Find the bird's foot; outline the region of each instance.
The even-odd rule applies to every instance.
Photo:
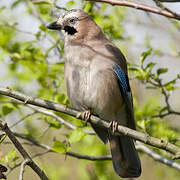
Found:
[[[118,122],[114,120],[112,120],[109,124],[109,128],[112,128],[113,135],[115,132],[116,130],[117,132]]]
[[[82,117],[85,121],[85,125],[86,127],[87,123],[90,119],[91,114],[90,110],[85,110],[87,111],[82,112]]]

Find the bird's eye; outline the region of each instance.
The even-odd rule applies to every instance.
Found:
[[[77,20],[77,18],[71,18],[69,21],[70,24],[75,24]]]

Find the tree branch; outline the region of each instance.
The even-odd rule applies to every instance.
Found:
[[[4,175],[4,172],[7,172],[8,169],[4,166],[1,164],[0,165],[0,179],[7,179],[6,175]]]
[[[27,118],[37,113],[35,112],[31,112],[33,113],[30,113],[25,116],[10,126],[8,127],[11,129],[23,121]]]
[[[163,96],[165,101],[166,107],[167,108],[166,111],[160,112],[159,114],[155,114],[148,117],[149,119],[154,118],[164,118],[166,116],[172,115],[172,114],[176,115],[180,115],[180,112],[178,111],[173,110],[171,106],[169,100],[170,102],[170,92],[167,91],[165,87],[166,85],[167,84],[173,82],[171,81],[175,81],[175,82],[180,79],[179,75],[174,79],[170,81],[163,84],[161,79],[160,78],[155,76],[155,74],[150,73],[150,78],[145,80],[143,83],[145,84],[147,83],[148,85],[148,83],[154,87],[160,89],[161,92]],[[142,68],[144,72],[145,70],[146,72],[145,68]]]
[[[111,156],[110,155],[98,156],[94,156],[84,155],[77,153],[69,151],[70,152],[67,152],[64,154],[75,158],[94,161],[111,160]],[[40,143],[34,139],[30,137],[25,136],[25,135],[14,132],[13,134],[17,137],[25,140],[31,142],[30,146],[31,145],[34,145],[41,148],[46,150],[46,154],[48,152],[56,152],[54,151],[53,151],[51,147],[45,144],[41,143]]]
[[[27,161],[28,161],[27,164],[28,165],[34,170],[42,180],[48,180],[47,176],[45,174],[36,164],[31,158],[29,155],[22,146],[21,144],[14,135],[9,128],[6,122],[5,122],[1,120],[0,121],[0,129],[6,133],[9,138],[16,148],[20,153],[26,162]]]
[[[63,119],[51,111],[46,110],[38,108],[36,108],[30,105],[25,105],[28,107],[29,107],[35,111],[35,112],[47,115],[48,116],[55,118],[56,120],[57,121],[63,125],[64,125],[70,129],[73,129],[74,130],[78,128],[79,127],[75,126],[68,122]],[[93,131],[84,130],[84,133],[91,135],[95,135],[96,133]]]
[[[52,110],[62,112],[69,115],[76,117],[82,120],[83,120],[82,113],[78,111],[63,105],[55,103],[51,101],[44,100],[39,98],[31,97],[17,91],[12,90],[9,88],[1,87],[0,85],[0,94],[3,95],[13,98],[14,98],[25,103],[26,104],[30,104]],[[144,143],[160,149],[163,149],[174,154],[176,158],[179,158],[180,152],[180,147],[174,145],[165,140],[152,137],[144,133],[136,131],[126,127],[118,125],[116,135],[123,135],[128,136],[136,140],[138,140]],[[91,123],[96,124],[96,125],[109,130],[110,132],[109,124],[108,122],[99,118],[95,116],[91,115],[90,120]]]
[[[171,3],[180,2],[179,0],[158,0],[158,1],[167,3]]]
[[[142,143],[138,142],[137,141],[136,149],[145,153],[149,156],[155,160],[161,162],[159,163],[165,164],[169,166],[178,170],[180,170],[180,164],[173,161],[167,158],[163,157],[149,148],[143,145]]]
[[[106,3],[113,5],[124,6],[137,9],[152,13],[161,15],[166,17],[175,19],[180,20],[180,15],[178,14],[173,13],[166,10],[160,9],[150,6],[143,4],[139,4],[123,0],[119,1],[115,0],[86,0],[86,1]]]
[[[27,158],[26,160],[24,160],[21,164],[20,172],[19,176],[19,180],[23,180],[23,176],[25,167],[28,162]]]
[[[158,0],[153,0],[157,6],[161,8],[161,9],[173,14],[175,16],[180,16],[180,15],[179,15],[168,8],[163,5],[163,3],[162,3]]]
[[[139,142],[135,142],[137,143],[136,148],[139,151],[141,151],[149,156],[153,159],[161,163],[176,169],[179,170],[180,170],[180,164],[173,161],[160,155],[152,150],[141,143]],[[72,152],[67,152],[66,155],[76,158],[81,159],[93,161],[99,161],[110,160],[112,159],[110,155],[99,156],[95,156],[83,155],[78,153]],[[19,134],[15,133],[13,134],[20,138],[21,138],[30,142],[34,145],[42,148],[43,149],[48,150],[45,152],[54,152],[50,147],[44,144],[40,143],[33,139],[26,136]]]

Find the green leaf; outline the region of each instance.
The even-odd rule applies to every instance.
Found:
[[[75,129],[77,130],[73,130],[70,136],[69,140],[70,144],[72,144],[80,141],[85,135],[85,133],[81,130],[83,129]]]
[[[153,48],[149,48],[149,49],[141,54],[140,61],[141,66],[142,65],[144,61],[147,57],[147,56],[151,55],[152,49]]]
[[[12,104],[5,104],[7,105],[3,105],[2,108],[2,112],[4,116],[10,113],[14,110],[14,108]]]
[[[8,161],[12,160],[13,162],[17,162],[15,161],[19,159],[19,157],[17,155],[16,150],[14,149],[12,150],[8,153],[7,158]]]
[[[56,96],[56,98],[57,102],[61,104],[65,104],[65,105],[69,103],[68,101],[68,97],[64,94],[63,93]]]
[[[157,63],[150,62],[150,64],[149,62],[145,68],[145,70],[149,69],[150,72],[156,64]]]
[[[39,28],[40,29],[45,32],[47,32],[48,29],[43,25],[40,25]]]
[[[151,74],[153,74],[151,72],[153,68],[156,64],[151,62],[148,64],[147,65],[145,69],[146,73],[145,74],[146,81],[147,80],[149,79]]]
[[[153,86],[149,85],[151,86],[146,86],[147,89],[157,89],[159,87]]]
[[[16,7],[22,0],[16,0],[16,1],[12,3],[11,7],[12,9]]]
[[[53,3],[49,0],[46,0],[42,1],[33,1],[34,4],[42,5],[45,4],[51,5]]]
[[[0,28],[0,48],[4,48],[6,51],[11,40],[14,36],[15,32],[15,30],[11,28],[8,28],[8,27],[4,25],[5,26],[1,25]]]
[[[7,8],[5,7],[7,6],[4,6],[0,7],[0,13]]]
[[[66,6],[67,8],[71,9],[74,4],[75,6],[75,1],[72,0],[68,2],[67,1]]]
[[[40,40],[41,35],[41,31],[38,31],[36,34],[36,39],[39,40]]]
[[[168,91],[172,91],[176,89],[176,87],[174,86],[176,82],[176,79],[173,80],[168,82],[169,83],[164,84],[165,89]]]
[[[168,106],[164,106],[164,108],[163,106],[159,112],[160,114],[168,110]]]
[[[6,137],[6,134],[1,134],[0,137],[0,144],[3,142]]]
[[[140,80],[144,80],[146,76],[146,72],[139,68],[139,70],[140,71],[136,72],[136,78]]]
[[[57,140],[55,141],[54,142],[52,149],[53,151],[64,154],[65,153],[69,150],[69,146],[68,148],[67,145]]]
[[[136,67],[129,67],[128,70],[133,71],[138,71],[140,70]]]
[[[154,54],[159,55],[161,56],[162,54],[162,50],[163,49],[159,48],[154,50]]]
[[[49,124],[50,127],[56,129],[60,129],[61,128],[61,124],[60,123],[56,121],[51,118],[47,118],[45,121]]]
[[[145,129],[145,120],[140,120],[142,121],[137,121],[137,125],[143,129]]]
[[[168,68],[159,68],[157,71],[158,76],[159,75],[167,72],[168,70]]]
[[[85,12],[90,13],[91,10],[93,6],[93,3],[92,2],[88,2],[84,5],[83,9]]]

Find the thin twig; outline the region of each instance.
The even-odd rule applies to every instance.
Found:
[[[176,169],[179,170],[180,170],[180,164],[175,162],[174,161],[164,157],[155,152],[146,146],[141,143],[137,141],[136,142],[136,149],[139,151],[141,151],[149,156],[153,159],[161,163]],[[111,156],[110,155],[96,156],[83,155],[78,153],[72,152],[67,152],[66,155],[76,158],[81,159],[93,161],[98,161],[111,160]],[[42,154],[50,152],[55,152],[50,149],[52,148],[44,144],[40,143],[33,139],[20,134],[15,133],[16,136],[17,134],[17,137],[21,138],[28,141],[28,143],[29,141],[31,146],[34,145],[46,150],[45,152],[38,154]]]
[[[166,17],[175,19],[180,20],[180,15],[178,14],[173,13],[166,10],[159,9],[148,5],[135,3],[123,0],[119,1],[115,0],[86,0],[86,1],[106,3],[113,5],[124,6],[133,8],[141,10],[148,12],[155,13],[153,14],[158,14]]]
[[[67,152],[66,155],[77,158],[77,159],[81,159],[93,161],[98,161],[111,160],[112,159],[110,155],[98,156],[92,156],[86,155],[82,155],[78,153],[72,152]]]
[[[77,129],[77,127],[71,124],[60,117],[58,116],[54,113],[53,112],[38,108],[36,108],[30,105],[26,105],[29,107],[39,113],[46,114],[44,115],[50,116],[54,118],[60,123],[64,125],[69,128],[75,130],[73,129]]]
[[[75,126],[61,118],[61,117],[56,115],[56,114],[51,111],[43,110],[45,109],[36,108],[30,105],[27,105],[25,106],[29,107],[35,111],[39,113],[41,113],[54,118],[60,123],[64,125],[70,129],[73,129],[74,130],[78,128],[79,127]],[[84,130],[85,133],[91,135],[95,135],[95,132],[92,131]]]
[[[173,16],[177,16],[179,15],[168,8],[163,5],[159,0],[153,0],[157,6],[161,8],[163,10],[165,10],[173,14],[175,15]]]
[[[28,160],[27,159],[25,160],[21,163],[20,173],[19,176],[19,180],[23,180],[23,176],[26,164],[28,163]]]
[[[149,116],[148,119],[157,118],[164,118],[166,116],[172,115],[172,114],[176,115],[180,115],[180,112],[173,110],[169,102],[170,97],[170,93],[165,89],[165,84],[162,83],[162,79],[161,79],[158,77],[154,78],[154,74],[150,74],[150,79],[148,79],[144,82],[147,83],[148,83],[155,87],[160,89],[165,100],[166,105],[167,109],[166,111],[161,113]],[[179,76],[176,76],[178,77],[172,80],[175,81],[179,80]],[[143,69],[144,71],[146,70],[144,69]]]
[[[9,28],[13,29],[18,32],[30,35],[34,36],[36,35],[31,32],[27,31],[26,31],[19,29],[14,25],[9,24],[7,23],[3,23],[5,24],[0,24],[0,26],[8,27]]]
[[[9,127],[11,129],[21,122],[25,120],[27,118],[37,113],[35,112],[31,112],[33,113],[30,113],[25,116],[13,124]]]
[[[82,159],[94,161],[110,160],[111,159],[109,155],[105,156],[107,155],[103,156],[96,156],[82,155],[78,153],[72,152],[68,151],[70,152],[66,152],[66,155],[74,157],[80,159]],[[41,148],[46,150],[46,152],[44,153],[50,152],[54,152],[50,146],[40,143],[34,139],[26,136],[22,134],[18,133],[15,133],[14,131],[14,135],[20,138],[28,141],[32,143],[31,146],[32,144],[34,145]]]
[[[171,3],[180,2],[179,0],[158,0],[158,1],[167,3]]]
[[[180,164],[171,160],[167,158],[163,157],[149,148],[142,144],[143,143],[137,142],[136,148],[140,151],[144,152],[145,153],[149,156],[155,160],[161,162],[159,163],[165,164],[169,166],[178,170],[180,170]]]

